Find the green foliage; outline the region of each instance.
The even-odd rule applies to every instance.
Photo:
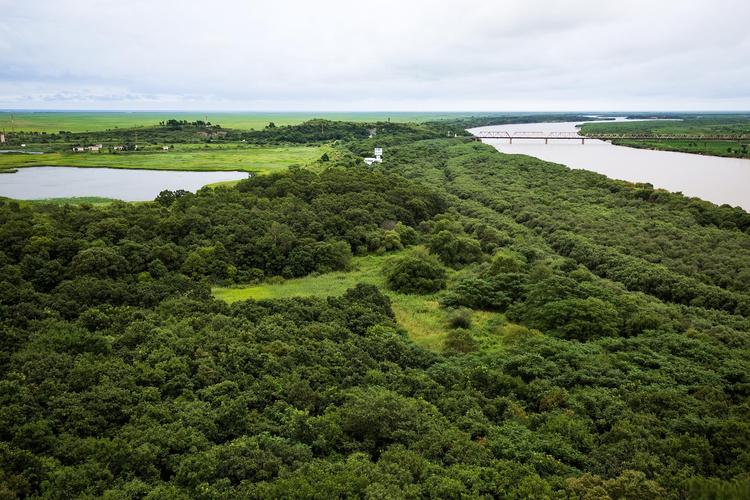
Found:
[[[525,259],[520,255],[514,252],[507,250],[503,250],[496,252],[492,259],[490,269],[490,273],[496,275],[510,273],[517,273],[523,270],[525,263]]]
[[[453,310],[449,317],[449,326],[452,328],[460,328],[467,329],[471,327],[471,310],[464,308]]]
[[[444,351],[448,354],[464,354],[476,351],[479,348],[477,343],[468,330],[461,328],[450,331],[444,343]]]
[[[441,300],[446,307],[457,307],[461,306],[476,309],[504,311],[516,300],[522,297],[526,275],[515,273],[507,273],[505,274],[464,277],[455,283]]]
[[[457,267],[482,260],[483,255],[480,243],[475,239],[464,236],[456,236],[448,230],[441,230],[432,236],[429,241],[429,245],[430,251],[434,253],[439,257],[441,261],[450,266]]]
[[[366,169],[352,168],[351,158],[373,145],[369,137],[341,147],[319,174],[297,168],[194,194],[165,192],[153,203],[104,206],[0,203],[0,495],[9,497],[202,498],[346,497],[587,498],[746,498],[750,465],[749,372],[750,217],[747,213],[523,157],[504,155],[464,139],[414,140],[439,128],[409,126],[376,135],[393,143],[383,164]],[[228,303],[211,298],[210,285],[261,281],[247,300]],[[432,296],[389,294],[422,309],[410,316],[378,288],[384,280],[409,293],[449,288]],[[441,353],[421,349],[405,333],[432,334],[452,324]],[[295,133],[317,138],[315,128],[286,129],[281,125],[266,134],[270,141]],[[394,259],[384,278],[377,265],[343,272],[368,260]],[[390,257],[385,252],[427,241],[433,254],[410,248]],[[274,286],[285,291],[272,300],[260,292]],[[344,134],[356,129],[342,123],[330,129]],[[443,306],[470,308],[472,313],[438,309]],[[462,269],[447,274],[442,262]]]
[[[386,273],[386,280],[389,288],[402,293],[413,294],[424,294],[433,293],[444,288],[446,284],[446,270],[435,257],[423,252],[413,252],[404,256],[394,258],[389,264]]]
[[[549,302],[526,313],[522,320],[531,327],[572,340],[588,340],[600,337],[618,335],[620,322],[617,311],[613,305],[595,297],[582,298],[572,298]]]

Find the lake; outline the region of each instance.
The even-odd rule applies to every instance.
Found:
[[[126,201],[143,201],[152,200],[163,190],[174,190],[181,189],[193,192],[207,184],[248,178],[248,172],[225,171],[207,172],[94,168],[52,167],[29,167],[20,169],[15,173],[0,173],[0,196],[25,200],[53,198],[82,197],[92,196],[110,198]]]
[[[563,164],[571,168],[591,170],[612,178],[635,182],[647,182],[658,188],[681,192],[685,195],[698,197],[720,205],[727,204],[750,211],[750,160],[631,148],[613,145],[604,141],[586,139],[585,146],[574,140],[551,140],[546,146],[543,140],[514,139],[513,144],[508,144],[508,140],[482,140],[504,153],[529,155],[548,161]],[[538,123],[489,126],[470,129],[469,132],[488,131],[527,132],[575,132],[580,123],[572,122]]]

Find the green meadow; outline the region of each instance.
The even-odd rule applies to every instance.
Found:
[[[319,159],[323,153],[331,149],[326,146],[296,146],[268,147],[241,145],[234,146],[195,144],[178,144],[168,151],[133,152],[112,154],[107,152],[93,153],[52,152],[40,155],[20,154],[0,154],[0,171],[23,167],[44,166],[99,167],[112,168],[171,170],[216,171],[249,171],[259,173],[269,173],[295,164],[306,165]]]
[[[450,330],[449,323],[450,311],[439,306],[440,293],[427,295],[413,295],[401,294],[387,289],[383,269],[388,260],[405,251],[383,255],[370,255],[353,258],[350,270],[279,281],[274,281],[245,286],[217,287],[212,289],[213,296],[229,303],[244,300],[263,300],[313,296],[318,297],[338,296],[359,283],[375,285],[391,299],[392,307],[398,324],[406,330],[413,341],[422,347],[437,351],[442,349],[444,340]],[[481,343],[494,345],[509,328],[502,314],[484,311],[474,311],[472,315],[471,334]]]
[[[374,112],[146,112],[62,112],[0,111],[0,130],[32,131],[52,133],[56,133],[62,130],[73,132],[89,132],[120,128],[127,128],[155,126],[161,121],[175,119],[192,121],[202,120],[221,125],[225,128],[248,129],[262,129],[271,122],[278,126],[285,125],[295,125],[314,118],[323,118],[331,120],[363,122],[384,121],[389,120],[399,122],[419,122],[437,119],[465,116],[467,113]]]

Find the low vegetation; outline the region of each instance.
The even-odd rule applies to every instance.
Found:
[[[392,259],[386,271],[386,282],[388,287],[397,292],[408,294],[429,294],[437,292],[445,288],[447,272],[436,257],[425,252],[411,252],[398,258]]]
[[[0,154],[0,167],[62,166],[165,170],[210,171],[247,171],[259,173],[268,173],[294,165],[307,165],[317,161],[329,148],[318,146],[279,146],[273,147],[231,146],[233,147],[195,144],[180,144],[167,151],[158,150],[120,153],[113,154],[108,152],[92,153],[53,152],[40,155],[20,154]]]

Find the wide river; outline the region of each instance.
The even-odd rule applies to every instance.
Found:
[[[548,161],[563,164],[571,168],[591,170],[612,178],[635,182],[647,182],[657,187],[701,198],[719,204],[737,205],[750,212],[750,160],[631,148],[613,145],[604,141],[586,139],[584,146],[578,140],[551,140],[545,145],[543,140],[514,139],[512,146],[508,140],[482,140],[504,153],[529,155]],[[470,129],[469,132],[490,131],[527,132],[577,132],[576,122],[541,123],[489,126]]]
[[[54,167],[20,167],[16,173],[0,173],[0,196],[25,200],[53,198],[82,197],[94,196],[117,199],[125,201],[143,201],[152,200],[163,190],[174,190],[181,189],[194,192],[206,184],[247,178],[249,173],[233,171],[220,171],[206,172],[128,169]]]

